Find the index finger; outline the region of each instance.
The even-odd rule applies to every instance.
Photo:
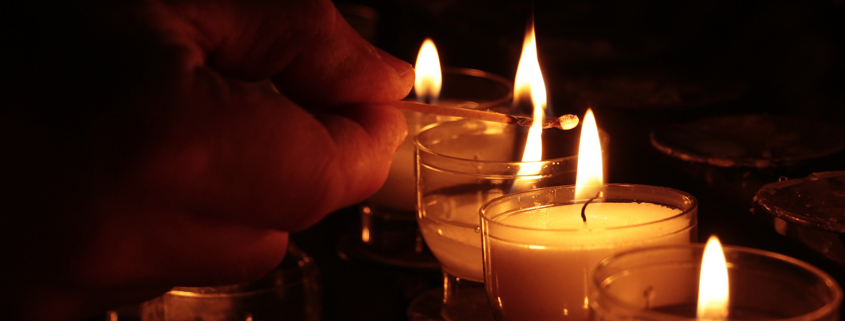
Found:
[[[330,212],[361,201],[375,192],[386,179],[393,153],[405,137],[407,130],[402,113],[390,105],[368,104],[350,105],[331,114],[310,114],[282,95],[276,94],[236,81],[226,81],[211,74],[197,77],[196,93],[192,95],[191,104],[183,107],[170,123],[170,128],[161,136],[167,138],[159,144],[146,166],[144,185],[154,199],[162,199],[176,207],[185,207],[192,212],[209,215],[258,227],[269,227],[286,231],[303,229],[313,224]]]

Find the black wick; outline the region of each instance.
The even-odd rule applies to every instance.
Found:
[[[587,205],[600,196],[602,193],[600,190],[595,196],[586,201],[582,207],[581,212],[581,216],[584,223],[586,223],[586,216],[585,212]]]

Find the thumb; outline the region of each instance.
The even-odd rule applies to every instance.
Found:
[[[225,76],[251,81],[272,78],[277,87],[286,95],[302,105],[331,105],[372,102],[386,102],[398,100],[407,95],[413,84],[414,73],[411,65],[392,56],[368,43],[346,22],[329,0],[299,1],[188,1],[170,4],[173,11],[194,26],[189,32],[204,51],[208,59],[205,63]]]

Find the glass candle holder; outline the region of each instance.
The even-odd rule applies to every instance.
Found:
[[[249,283],[206,287],[177,287],[158,297],[139,305],[129,306],[107,312],[104,320],[113,321],[198,321],[269,320],[320,321],[322,312],[321,291],[318,268],[312,258],[291,244],[285,257],[280,265],[263,278]]]
[[[424,127],[431,124],[455,119],[442,116],[403,111],[408,124],[408,136],[395,153],[387,179],[383,187],[361,205],[360,242],[356,242],[342,251],[348,254],[390,265],[423,268],[439,268],[437,261],[432,258],[421,237],[417,223],[415,206],[416,202],[414,168],[414,137]],[[470,105],[473,109],[506,111],[509,107],[513,91],[511,83],[502,77],[478,70],[463,68],[443,68],[442,73],[443,80],[441,96],[436,105]],[[415,100],[413,94],[408,100]]]
[[[484,277],[487,295],[497,320],[585,320],[589,317],[587,285],[589,271],[604,257],[616,252],[638,247],[657,244],[688,244],[696,238],[697,216],[697,200],[689,194],[669,188],[639,185],[605,184],[602,199],[576,199],[574,185],[552,187],[508,195],[491,201],[481,209],[484,256]]]
[[[595,269],[591,276],[591,287],[590,302],[594,320],[665,320],[690,321],[695,320],[699,282],[699,275],[704,248],[703,243],[683,246],[670,246],[639,249],[617,254],[604,259]],[[729,309],[728,320],[777,320],[781,321],[838,320],[842,291],[837,283],[826,273],[804,262],[780,254],[748,248],[723,246],[728,269],[729,289]]]
[[[543,133],[545,142],[552,142],[544,152],[544,161],[534,162],[520,162],[528,128],[473,120],[464,120],[438,124],[421,131],[416,137],[417,159],[417,217],[423,237],[440,264],[444,275],[444,293],[441,314],[448,320],[487,319],[492,318],[482,283],[484,279],[481,246],[480,222],[478,211],[483,204],[492,199],[509,193],[539,187],[574,183],[577,161],[576,152],[579,133],[572,131],[548,130]],[[534,174],[520,174],[522,168],[539,168]],[[608,142],[607,136],[603,135],[603,144]]]

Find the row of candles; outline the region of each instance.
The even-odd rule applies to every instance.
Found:
[[[599,131],[592,111],[588,110],[581,125],[578,155],[543,160],[542,127],[533,125],[528,131],[521,161],[513,161],[525,132],[516,126],[469,120],[437,123],[424,129],[397,152],[389,181],[416,181],[416,214],[424,240],[440,263],[445,277],[442,317],[453,321],[492,318],[499,320],[610,320],[761,319],[836,320],[843,292],[832,278],[817,268],[783,255],[750,249],[720,246],[713,236],[706,247],[693,243],[697,238],[697,200],[691,195],[671,188],[604,183],[602,147],[609,139]],[[533,103],[535,125],[545,116],[546,95],[532,26],[526,35],[514,86],[514,102]],[[418,56],[416,89],[417,100],[435,104],[441,86],[439,61],[434,45],[427,39]],[[376,196],[394,202],[407,204],[409,184],[390,184]],[[442,119],[419,120],[423,116],[408,114],[412,132]],[[411,157],[416,168],[410,168]]]

